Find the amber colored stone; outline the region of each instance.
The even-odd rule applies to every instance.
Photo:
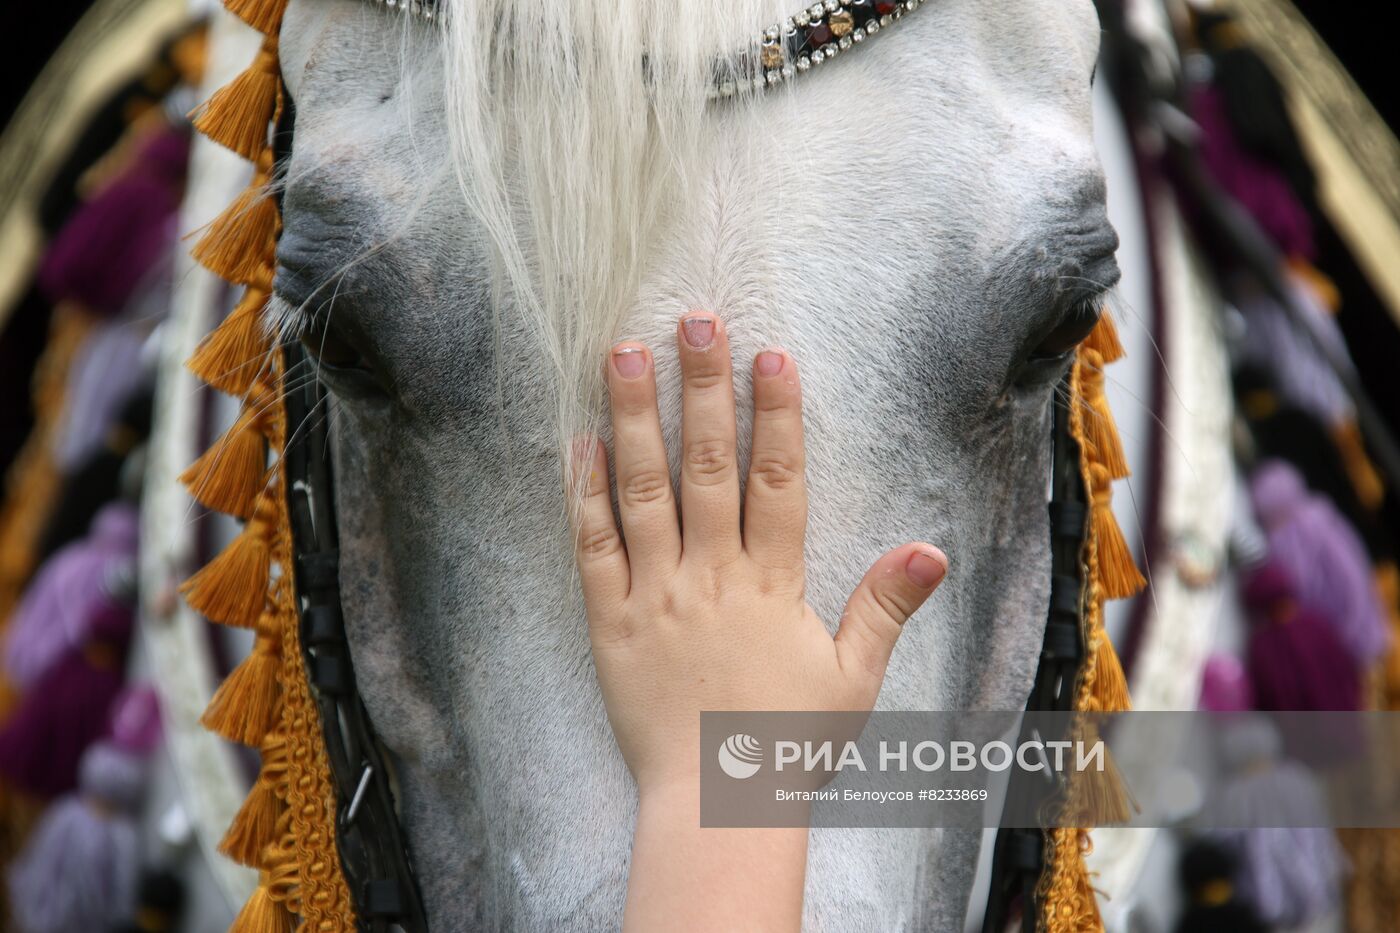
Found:
[[[831,13],[827,21],[832,34],[838,39],[848,35],[854,30],[854,18],[851,12],[844,10]]]
[[[780,68],[784,63],[784,54],[781,46],[777,44],[764,44],[761,50],[761,63],[764,69],[769,69]]]

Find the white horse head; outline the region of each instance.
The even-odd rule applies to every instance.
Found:
[[[1117,269],[1089,116],[1099,29],[1090,0],[929,0],[881,34],[766,92],[706,103],[715,59],[794,11],[770,0],[579,0],[549,3],[461,0],[436,27],[354,0],[292,0],[279,47],[296,118],[276,285],[288,329],[302,334],[332,394],[343,603],[361,691],[379,732],[397,760],[401,809],[433,929],[608,929],[620,922],[635,798],[598,696],[570,555],[558,455],[561,438],[597,423],[603,348],[621,337],[646,340],[656,352],[667,433],[679,430],[673,324],[685,309],[706,308],[724,317],[740,360],[777,342],[803,366],[810,452],[809,602],[832,622],[871,558],[903,540],[933,540],[951,555],[951,575],[901,639],[880,700],[885,709],[1021,708],[1036,665],[1049,585],[1046,507],[1051,402],[1071,344],[1086,333]],[[976,834],[871,830],[814,833],[805,910],[813,930],[958,929],[976,861]],[[739,384],[742,438],[749,387]]]

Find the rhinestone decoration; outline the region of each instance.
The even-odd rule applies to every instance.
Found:
[[[765,31],[756,42],[759,49],[757,64],[765,74],[769,86],[808,71],[894,24],[923,4],[927,0],[823,0],[813,4]],[[731,96],[720,86],[715,96]],[[740,61],[754,61],[751,56]]]
[[[408,16],[427,22],[435,22],[438,18],[438,0],[365,0],[370,4],[390,12]]]
[[[913,12],[928,0],[820,0],[769,27],[756,39],[748,52],[734,57],[735,64],[724,64],[717,69],[711,97],[729,97],[749,87],[756,92],[784,82],[850,49],[901,20],[906,13]],[[429,22],[440,21],[442,0],[364,0],[377,8]]]

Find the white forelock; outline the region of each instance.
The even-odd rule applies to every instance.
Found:
[[[486,232],[499,308],[507,302],[535,331],[556,378],[561,441],[590,428],[599,411],[600,361],[632,304],[667,206],[685,198],[687,182],[703,176],[687,169],[699,149],[715,67],[723,55],[750,48],[751,39],[789,10],[778,0],[585,0],[558,4],[473,0],[452,6],[444,31],[447,128],[458,188]],[[741,108],[751,103],[741,95],[725,105]]]

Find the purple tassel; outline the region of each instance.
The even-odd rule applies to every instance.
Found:
[[[82,762],[81,793],[61,799],[48,810],[7,873],[9,904],[16,927],[25,933],[91,933],[107,929],[129,917],[134,907],[140,867],[138,830],[133,816],[141,802],[147,772],[142,759],[103,741],[89,749]]]
[[[1254,156],[1239,145],[1230,122],[1224,96],[1218,88],[1210,85],[1199,85],[1191,91],[1189,105],[1192,117],[1201,129],[1199,151],[1205,168],[1218,184],[1248,212],[1285,255],[1312,259],[1315,255],[1312,224],[1306,208],[1297,198],[1286,176],[1275,166]]]
[[[1354,408],[1348,392],[1318,348],[1319,343],[1329,346],[1344,359],[1351,360],[1335,319],[1318,306],[1311,289],[1295,284],[1292,291],[1305,313],[1302,324],[1298,323],[1268,295],[1258,293],[1242,297],[1236,304],[1245,320],[1247,335],[1240,343],[1241,360],[1256,365],[1272,374],[1282,395],[1296,406],[1326,425],[1334,427],[1354,418]]]
[[[75,212],[49,245],[38,274],[39,287],[51,302],[76,301],[92,310],[109,314],[119,312],[155,264],[168,254],[173,245],[188,156],[189,138],[184,132],[168,130],[153,135],[133,159],[129,169]]]
[[[145,377],[141,356],[147,329],[129,320],[123,314],[123,319],[99,325],[86,337],[70,369],[63,418],[55,442],[55,463],[61,472],[70,473],[103,447],[110,429],[126,403]]]
[[[1248,673],[1253,684],[1257,709],[1275,711],[1344,711],[1360,709],[1360,680],[1355,661],[1340,643],[1336,633],[1326,620],[1298,602],[1293,579],[1281,562],[1272,558],[1248,576],[1243,597],[1254,621],[1247,648]]]
[[[1328,811],[1310,771],[1294,762],[1278,760],[1279,737],[1271,722],[1256,719],[1237,722],[1222,736],[1230,775],[1211,807],[1225,822],[1266,828],[1269,823],[1289,822],[1291,827],[1217,830],[1210,834],[1233,850],[1239,859],[1241,895],[1254,905],[1261,917],[1272,926],[1290,929],[1307,923],[1330,911],[1339,903],[1347,862],[1333,831],[1326,828]]]
[[[5,662],[7,672],[14,683],[26,690],[70,649],[85,642],[100,603],[107,599],[112,575],[130,567],[136,555],[138,518],[135,506],[119,502],[106,505],[94,518],[88,537],[59,551],[41,568],[25,594],[13,618],[7,638]]]
[[[105,600],[97,609],[88,643],[69,650],[31,685],[0,730],[0,775],[10,784],[45,800],[71,791],[77,786],[79,763],[87,747],[107,733],[110,712],[124,682],[124,659],[133,624],[132,609]]]
[[[1255,709],[1253,691],[1248,674],[1240,660],[1232,655],[1216,654],[1209,658],[1204,668],[1199,709],[1215,712],[1237,712]]]
[[[111,724],[112,741],[120,749],[140,755],[148,755],[161,740],[163,732],[158,693],[146,683],[126,688],[117,698],[113,705]]]
[[[1270,460],[1260,464],[1250,479],[1251,496],[1257,516],[1268,537],[1271,559],[1287,573],[1301,607],[1329,621],[1359,667],[1368,667],[1383,656],[1389,645],[1388,622],[1376,589],[1365,547],[1352,526],[1327,498],[1310,493],[1298,471],[1285,461]]]

